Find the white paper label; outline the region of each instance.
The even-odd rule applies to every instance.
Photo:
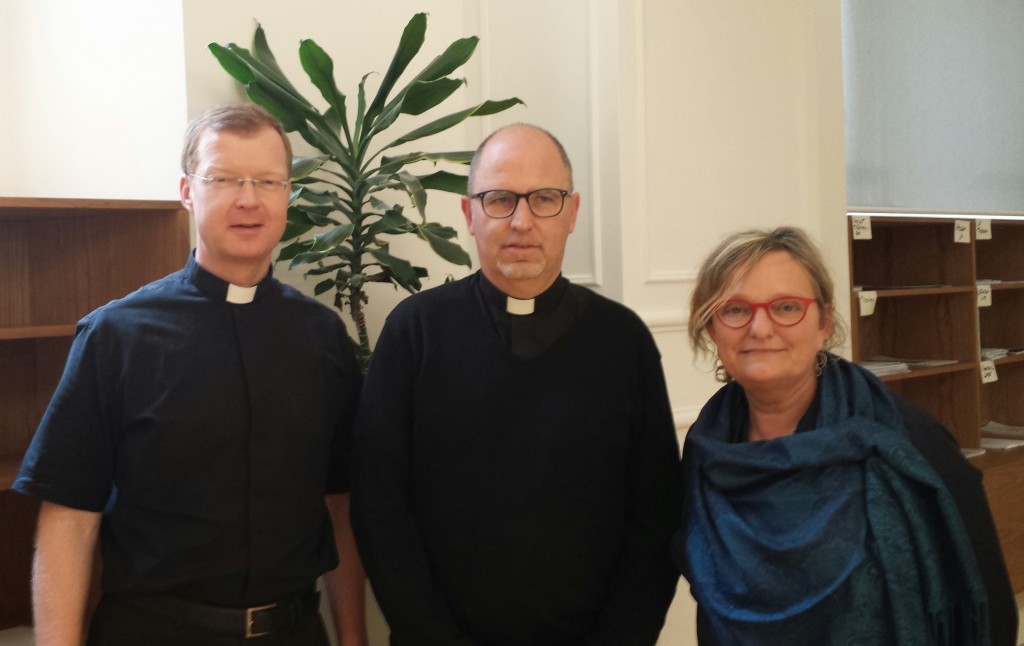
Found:
[[[852,230],[852,238],[855,240],[872,240],[871,221],[869,216],[855,216],[851,218]]]
[[[968,244],[971,242],[970,227],[970,222],[966,220],[954,220],[954,243],[964,243]]]
[[[990,360],[985,360],[980,363],[981,375],[981,381],[985,384],[994,382],[998,380],[996,369],[994,362]]]
[[[976,284],[977,294],[977,307],[988,307],[992,305],[992,286],[989,284]]]
[[[877,293],[874,291],[862,291],[858,293],[859,311],[860,316],[863,317],[871,316],[874,312],[877,299]]]
[[[992,239],[992,230],[991,219],[981,219],[976,220],[975,229],[975,240],[988,240]]]

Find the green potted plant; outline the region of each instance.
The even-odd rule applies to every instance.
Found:
[[[395,86],[424,43],[427,15],[419,12],[408,22],[388,69],[371,101],[367,102],[365,74],[359,83],[354,118],[350,123],[346,98],[335,83],[332,58],[312,40],[301,40],[298,53],[303,69],[328,105],[323,113],[302,96],[282,72],[258,23],[250,51],[234,44],[208,46],[223,68],[244,86],[248,97],[278,118],[288,132],[296,132],[321,154],[314,157],[295,157],[292,166],[293,190],[283,242],[277,261],[290,261],[290,267],[308,266],[305,275],[322,277],[313,290],[318,295],[334,290],[334,305],[343,312],[347,310],[355,326],[357,351],[364,370],[372,353],[363,310],[368,301],[367,284],[388,283],[414,293],[420,290],[427,270],[391,253],[387,236],[414,234],[427,242],[436,255],[456,265],[472,266],[468,253],[455,241],[456,230],[426,219],[427,190],[466,194],[466,175],[440,170],[418,175],[411,167],[419,162],[449,162],[467,166],[473,151],[433,152],[408,152],[403,145],[448,130],[470,117],[496,114],[523,102],[516,98],[487,102],[446,115],[381,143],[382,133],[394,125],[401,115],[420,115],[438,107],[466,82],[449,76],[470,59],[479,40],[475,37],[458,39],[399,90]],[[416,218],[406,217],[404,206],[387,198],[403,192],[416,210]]]

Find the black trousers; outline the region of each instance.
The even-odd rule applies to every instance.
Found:
[[[87,646],[319,646],[330,646],[320,612],[313,612],[304,620],[292,627],[263,636],[246,639],[242,636],[233,637],[210,632],[182,622],[172,620],[121,601],[115,596],[103,595],[94,614],[87,639]]]

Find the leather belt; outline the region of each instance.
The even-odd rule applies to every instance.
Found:
[[[177,621],[205,630],[223,635],[250,638],[266,635],[293,627],[319,609],[319,591],[313,591],[284,599],[274,603],[240,609],[207,605],[179,598],[160,596],[118,596],[117,602],[129,606],[146,610],[165,619]]]

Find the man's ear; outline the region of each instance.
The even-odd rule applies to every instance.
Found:
[[[461,208],[467,223],[467,228],[470,234],[471,235],[475,235],[473,226],[472,203],[472,199],[468,196],[462,196],[461,201]]]
[[[188,211],[192,212],[191,186],[187,175],[183,174],[180,179],[179,186],[180,199],[182,204]]]

